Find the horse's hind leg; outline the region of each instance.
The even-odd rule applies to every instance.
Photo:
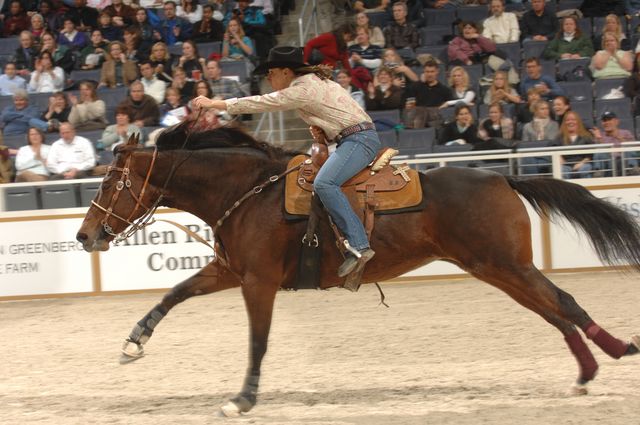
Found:
[[[194,296],[204,295],[230,288],[240,286],[240,280],[233,274],[213,260],[197,273],[174,287],[165,294],[161,302],[152,308],[134,327],[125,342],[122,349],[123,356],[120,360],[124,363],[139,358],[145,353],[143,347],[148,341],[157,325],[174,306]]]

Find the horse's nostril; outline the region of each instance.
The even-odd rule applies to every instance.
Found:
[[[83,242],[87,240],[88,239],[88,235],[84,233],[80,232],[78,232],[76,236],[76,238],[79,242]]]

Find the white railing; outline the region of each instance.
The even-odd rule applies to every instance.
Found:
[[[263,113],[258,122],[253,132],[254,138],[274,143],[275,139],[275,131],[279,132],[280,145],[284,144],[284,116],[282,111],[275,112]],[[264,130],[262,129],[265,124],[269,126],[265,128],[266,134],[265,136],[260,136],[259,133]],[[276,129],[274,125],[274,114],[277,114],[278,124]]]
[[[308,38],[309,32],[313,24],[315,36],[318,36],[318,25],[317,0],[305,0],[298,19],[299,37],[300,46],[303,48]]]

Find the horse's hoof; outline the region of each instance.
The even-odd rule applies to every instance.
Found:
[[[575,396],[581,396],[588,395],[588,389],[586,384],[579,384],[577,383],[572,386],[570,391],[570,395]]]
[[[636,351],[637,349],[636,353],[639,352],[640,352],[640,335],[634,335],[631,339],[630,344],[635,347]]]
[[[126,340],[123,345],[121,349],[122,354],[120,359],[120,363],[123,364],[129,363],[140,358],[144,356],[144,349],[142,345],[132,341]]]
[[[224,417],[239,417],[241,414],[241,410],[239,406],[233,402],[229,400],[226,404],[221,407],[219,412],[219,416]]]

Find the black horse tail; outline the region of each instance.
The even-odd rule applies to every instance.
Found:
[[[562,216],[589,236],[592,245],[602,262],[612,265],[627,263],[640,271],[640,227],[634,218],[625,211],[604,200],[599,199],[582,186],[564,181],[548,178],[528,179],[506,176],[509,185],[528,201],[539,215],[553,221],[553,217]]]

